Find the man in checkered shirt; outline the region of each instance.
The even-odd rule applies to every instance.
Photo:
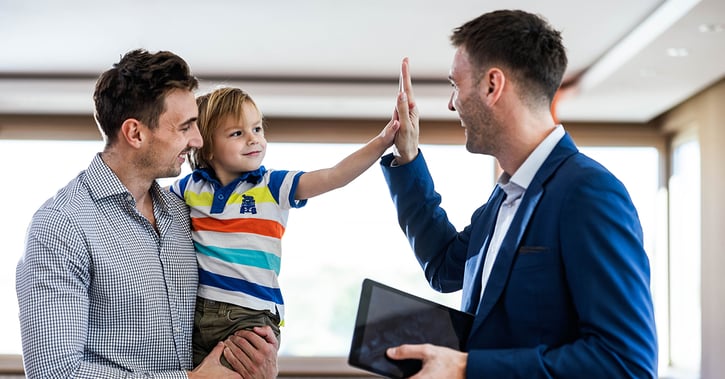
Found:
[[[193,371],[191,341],[197,282],[197,267],[186,204],[157,185],[156,178],[178,176],[186,156],[193,149],[201,147],[202,141],[196,122],[198,112],[193,92],[199,84],[183,60],[170,52],[151,53],[134,49],[98,79],[94,95],[97,122],[105,138],[105,149],[94,157],[90,165],[37,211],[28,229],[25,252],[17,267],[17,288],[25,370],[28,378],[113,378],[117,377],[170,378],[275,378],[278,342],[269,327],[240,332],[221,344]],[[219,361],[222,353],[237,372],[225,368]]]

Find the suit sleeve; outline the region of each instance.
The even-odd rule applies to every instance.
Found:
[[[381,160],[381,166],[394,204],[397,210],[399,225],[406,236],[432,288],[441,292],[453,292],[462,289],[463,275],[469,237],[469,227],[459,233],[448,219],[446,212],[440,207],[441,197],[435,190],[433,182],[422,154],[420,151],[415,160],[404,165],[391,167],[393,155],[386,155]]]

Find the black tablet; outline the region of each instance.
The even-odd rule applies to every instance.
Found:
[[[415,344],[430,343],[436,345],[449,347],[458,350],[463,350],[473,322],[473,315],[404,292],[369,279],[364,279],[348,361],[349,365],[391,378],[405,378],[413,375],[421,369],[421,360],[409,360],[397,361],[389,359],[386,355],[387,348],[405,344]]]

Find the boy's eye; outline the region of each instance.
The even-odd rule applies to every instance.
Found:
[[[240,131],[235,131],[231,133],[230,136],[233,137],[241,136],[242,134],[242,132]]]
[[[263,128],[261,127],[255,127],[254,129],[254,133],[255,132],[257,133],[262,132]]]

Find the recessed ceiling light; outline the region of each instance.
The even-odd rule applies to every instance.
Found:
[[[670,1],[657,2],[662,4],[644,20],[636,26],[634,30],[625,37],[589,68],[584,73],[579,80],[579,89],[586,90],[595,87],[611,77],[615,72],[628,62],[641,50],[649,45],[696,7],[701,0],[676,0]]]
[[[668,48],[666,51],[668,56],[673,57],[685,57],[689,55],[689,51],[685,48]]]
[[[698,28],[699,31],[705,33],[717,32],[721,32],[725,31],[725,25],[721,24],[701,24]]]

